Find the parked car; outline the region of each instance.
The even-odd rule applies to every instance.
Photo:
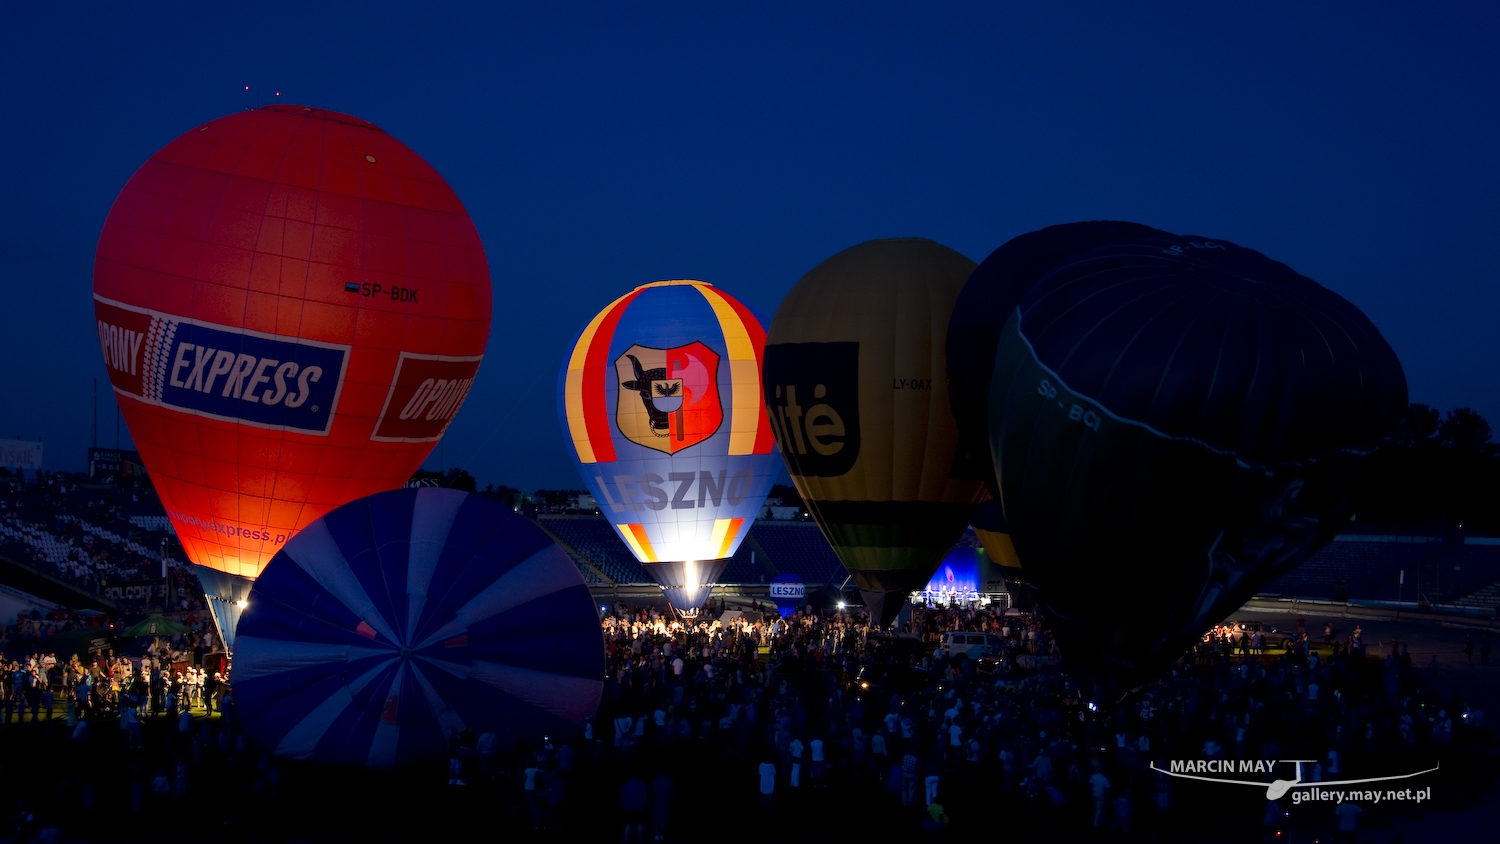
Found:
[[[995,634],[968,632],[951,632],[943,634],[941,641],[935,653],[938,657],[952,657],[962,654],[971,659],[976,659],[982,656],[1001,653],[1006,643],[1005,637]]]
[[[1246,620],[1235,623],[1235,629],[1243,633],[1247,633],[1253,636],[1257,632],[1261,634],[1265,649],[1277,647],[1283,650],[1291,650],[1297,640],[1297,636],[1291,633],[1279,631],[1275,626],[1256,620]]]

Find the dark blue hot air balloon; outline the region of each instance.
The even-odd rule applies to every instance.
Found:
[[[1358,460],[1386,441],[1408,403],[1401,362],[1362,311],[1328,289],[1255,251],[1223,241],[1197,237],[1152,236],[1105,245],[1059,263],[1029,290],[1006,325],[997,349],[987,419],[1005,519],[1025,574],[1069,663],[1094,680],[1098,691],[1120,690],[1150,677],[1263,586],[1328,542],[1350,516],[1349,493]]]
[[[788,617],[792,615],[806,603],[806,587],[804,581],[798,575],[787,572],[781,572],[774,577],[769,586],[770,596],[777,607],[779,614],[783,617]]]
[[[234,697],[248,733],[277,754],[333,764],[386,767],[444,755],[453,731],[495,732],[506,743],[576,730],[600,705],[604,660],[596,607],[574,563],[540,528],[508,509],[482,497],[445,489],[402,489],[346,503],[303,530],[274,557],[255,584],[239,624],[233,668]]]
[[[992,497],[999,497],[998,486],[993,471],[988,438],[989,389],[995,360],[995,350],[1005,324],[1030,288],[1060,262],[1109,242],[1166,233],[1139,223],[1106,220],[1058,224],[1020,235],[999,246],[972,271],[955,302],[946,335],[946,364],[949,383],[949,400],[959,433],[954,469],[957,476],[984,481]]]

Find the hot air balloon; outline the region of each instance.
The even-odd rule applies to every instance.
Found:
[[[577,338],[559,373],[558,408],[561,426],[580,474],[618,534],[678,611],[695,613],[750,528],[781,467],[761,397],[760,366],[766,335],[756,317],[736,299],[702,281],[663,281],[640,286],[597,313]]]
[[[788,470],[812,514],[859,587],[877,622],[889,625],[909,593],[922,587],[965,527],[984,492],[980,480],[954,477],[957,431],[946,394],[945,336],[954,300],[975,266],[966,257],[929,240],[912,238],[872,241],[847,249],[812,269],[787,295],[773,321],[766,350],[764,393]]]
[[[1010,606],[1026,611],[1034,610],[1034,602],[1027,584],[1024,570],[1020,562],[999,502],[992,498],[987,498],[979,506],[971,522],[971,527],[990,560],[999,567],[1001,579],[1009,596]]]
[[[781,572],[774,577],[769,585],[769,593],[779,612],[782,617],[788,617],[796,613],[798,609],[806,603],[806,587],[802,578],[795,574],[787,572]]]
[[[1001,245],[976,267],[958,296],[948,325],[946,359],[950,401],[959,432],[957,471],[964,477],[983,479],[992,497],[999,497],[989,446],[988,410],[990,385],[996,348],[1003,327],[1028,289],[1054,266],[1065,259],[1113,241],[1165,233],[1137,223],[1113,221],[1090,221],[1055,225],[1017,236]]]
[[[1218,239],[1154,236],[1106,245],[1060,263],[1030,290],[1007,325],[996,353],[989,416],[992,449],[1010,531],[1026,575],[1069,663],[1093,680],[1100,695],[1148,679],[1261,587],[1326,543],[1349,517],[1348,486],[1356,462],[1387,438],[1408,403],[1405,376],[1394,352],[1368,318],[1347,300],[1259,253]]]
[[[600,704],[605,664],[594,602],[575,564],[537,525],[491,500],[454,490],[427,488],[389,491],[345,504],[303,529],[278,552],[253,586],[241,621],[233,669],[235,703],[248,733],[276,754],[327,763],[382,768],[443,756],[454,731],[494,732],[509,743],[577,731]]]
[[[234,621],[249,582],[299,530],[337,505],[403,484],[427,457],[469,392],[486,345],[491,315],[490,277],[478,233],[459,199],[430,165],[378,127],[357,117],[309,107],[278,105],[226,116],[189,130],[153,155],[127,182],[106,218],[95,257],[94,298],[98,338],[118,404],[179,538],[201,574],[223,636],[232,643]]]

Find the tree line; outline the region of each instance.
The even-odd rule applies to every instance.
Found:
[[[1356,518],[1362,522],[1425,523],[1478,534],[1500,532],[1500,448],[1492,440],[1492,426],[1481,414],[1465,406],[1444,413],[1428,405],[1412,403],[1405,414],[1394,438],[1362,465],[1360,481],[1353,491]]]

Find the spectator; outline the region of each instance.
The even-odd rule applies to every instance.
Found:
[[[1341,841],[1356,842],[1360,817],[1363,813],[1363,810],[1356,801],[1345,801],[1338,804],[1334,811],[1336,822],[1336,830]]]
[[[657,775],[651,785],[651,822],[654,841],[659,842],[664,841],[671,812],[671,805],[675,790],[673,780],[663,771]]]
[[[776,776],[776,766],[771,759],[763,759],[758,768],[760,801],[763,811],[771,811],[774,807],[774,800]]]
[[[620,803],[624,819],[622,842],[633,840],[645,842],[645,816],[648,808],[650,793],[648,786],[639,776],[631,776],[624,784],[621,789]]]
[[[1110,781],[1103,775],[1101,765],[1097,761],[1093,765],[1093,772],[1088,779],[1095,810],[1094,815],[1093,826],[1096,830],[1102,827],[1106,814],[1108,795],[1111,785]]]

